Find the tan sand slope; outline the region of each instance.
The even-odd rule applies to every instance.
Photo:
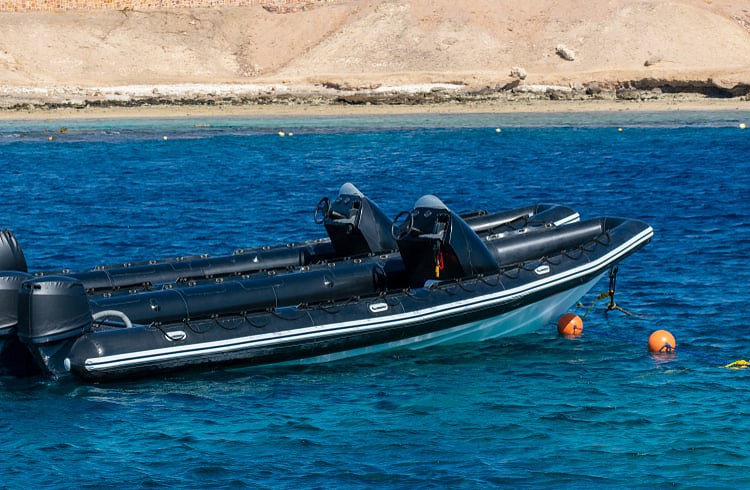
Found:
[[[158,11],[120,11],[0,14],[0,87],[5,93],[39,87],[103,87],[129,85],[200,83],[316,85],[351,88],[427,83],[456,83],[477,87],[511,83],[510,68],[518,65],[528,74],[522,85],[547,84],[571,86],[592,82],[613,83],[645,79],[710,81],[723,88],[750,84],[750,0],[607,1],[561,0],[554,2],[538,0],[430,0],[374,1],[350,0],[290,13],[270,12],[261,7]],[[575,54],[571,62],[556,54],[558,44]]]

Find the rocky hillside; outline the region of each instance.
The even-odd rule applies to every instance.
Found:
[[[238,8],[40,13],[0,13],[0,96],[12,93],[44,94],[77,87],[85,89],[128,85],[221,84],[280,84],[300,90],[373,89],[414,84],[452,84],[480,91],[553,85],[576,89],[596,87],[695,89],[714,95],[746,95],[750,86],[750,2],[737,0],[607,1],[562,0],[555,2],[540,0],[428,0],[380,1],[350,0],[290,9],[255,6]]]

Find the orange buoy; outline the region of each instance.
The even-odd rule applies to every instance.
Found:
[[[568,336],[576,337],[582,335],[583,327],[583,320],[577,315],[572,313],[568,313],[559,318],[557,325],[559,333]]]
[[[676,347],[676,342],[674,336],[669,332],[665,330],[657,330],[651,334],[648,340],[648,347],[651,352],[660,353],[672,353]]]

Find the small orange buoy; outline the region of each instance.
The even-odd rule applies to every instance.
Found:
[[[665,330],[657,330],[651,334],[648,340],[648,347],[651,352],[660,353],[672,353],[676,347],[676,342],[674,336],[669,332]]]
[[[583,327],[583,320],[577,315],[572,313],[568,313],[559,318],[557,325],[559,333],[568,336],[576,337],[582,335]]]

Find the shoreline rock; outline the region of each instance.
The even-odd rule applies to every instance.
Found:
[[[73,87],[64,88],[0,87],[0,110],[5,112],[70,108],[77,109],[89,107],[106,108],[158,106],[221,106],[263,105],[328,106],[377,105],[409,106],[472,103],[509,103],[529,101],[602,100],[617,101],[667,100],[682,97],[749,100],[750,96],[750,84],[723,86],[711,80],[664,80],[647,78],[616,83],[594,82],[567,86],[512,84],[478,87],[442,83],[396,86],[378,86],[366,89],[353,89],[346,86],[319,85],[301,86],[289,86],[282,84],[252,85],[175,85],[131,86],[91,88]]]

